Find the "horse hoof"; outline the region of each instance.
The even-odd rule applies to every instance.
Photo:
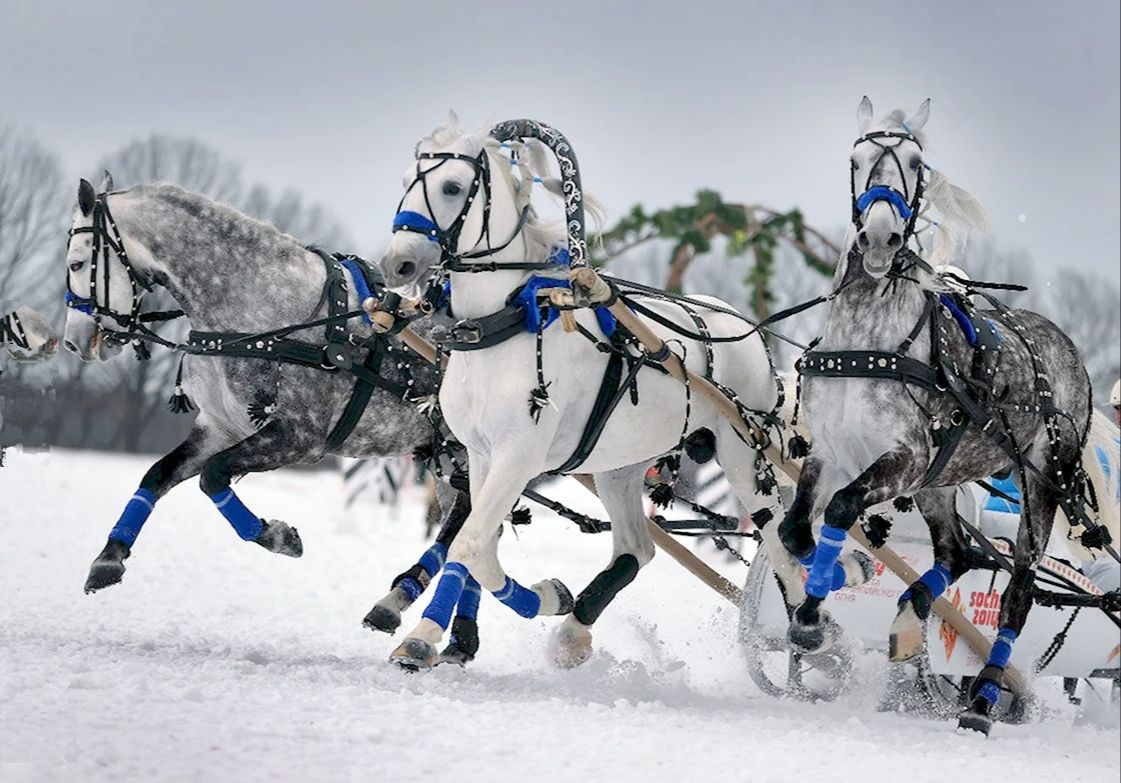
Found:
[[[901,606],[891,628],[889,636],[889,659],[893,662],[904,662],[912,659],[921,651],[925,638],[925,624],[918,617],[910,601],[906,601]]]
[[[865,584],[875,577],[875,564],[871,557],[860,551],[853,551],[840,559],[845,575],[845,588],[856,587]]]
[[[959,714],[958,729],[966,731],[977,732],[987,737],[990,733],[993,721],[989,714],[990,705],[983,699],[976,697],[970,707]]]
[[[827,612],[821,611],[814,613],[817,617],[799,617],[800,613],[796,609],[788,629],[788,641],[792,650],[806,654],[816,654],[826,652],[833,646],[840,634],[839,626],[831,619]]]
[[[130,554],[130,548],[124,543],[110,538],[101,552],[93,562],[84,586],[84,593],[89,594],[121,582],[125,571],[123,560],[128,558]]]
[[[362,622],[363,626],[373,631],[378,631],[392,635],[401,624],[401,614],[388,606],[378,603],[367,613]]]
[[[592,642],[592,636],[588,627],[571,620],[566,620],[555,631],[550,644],[550,654],[555,665],[560,668],[567,669],[576,668],[590,659],[593,653]]]
[[[474,659],[474,655],[469,653],[461,647],[453,640],[438,657],[435,665],[452,664],[460,666],[461,668]]]
[[[479,638],[477,621],[473,618],[465,616],[456,616],[453,621],[448,645],[440,655],[437,664],[448,663],[454,663],[462,667],[473,660],[479,649]]]
[[[567,615],[573,611],[575,602],[570,590],[558,579],[548,579],[533,585],[531,589],[541,597],[541,604],[538,610],[538,615],[547,616]]]
[[[271,520],[267,522],[262,521],[262,530],[254,541],[268,551],[296,558],[302,557],[303,551],[303,545],[297,529],[280,520]]]
[[[409,637],[390,654],[389,661],[405,671],[414,672],[431,669],[439,660],[434,645],[424,640]]]

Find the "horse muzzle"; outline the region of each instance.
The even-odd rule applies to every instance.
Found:
[[[387,288],[405,298],[413,298],[417,295],[421,283],[440,259],[440,246],[421,237],[409,236],[405,237],[398,235],[379,264]]]
[[[63,344],[66,350],[78,356],[82,362],[105,361],[118,355],[123,348],[123,343],[111,339],[107,331],[89,316],[72,311],[67,314],[66,328],[64,334]]]

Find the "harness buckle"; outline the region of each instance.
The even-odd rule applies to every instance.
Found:
[[[449,341],[467,344],[477,344],[481,342],[483,337],[482,328],[478,322],[470,319],[464,319],[442,329],[437,330],[445,335],[441,341]]]
[[[322,365],[327,368],[334,368],[344,370],[349,370],[353,364],[353,347],[346,343],[330,343],[324,347],[324,353],[325,361]]]

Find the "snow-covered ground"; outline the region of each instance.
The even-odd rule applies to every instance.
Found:
[[[488,597],[482,602],[482,654],[466,671],[445,666],[427,674],[406,675],[384,662],[395,640],[363,630],[359,621],[396,575],[423,550],[418,493],[399,510],[369,508],[346,515],[340,479],[331,474],[284,471],[246,478],[237,491],[254,511],[298,525],[306,547],[302,560],[285,559],[239,540],[192,481],[163,500],[137,543],[123,583],[91,597],[81,592],[87,568],[150,460],[72,452],[31,455],[10,451],[0,485],[0,781],[284,781],[515,780],[941,781],[988,780],[1117,781],[1121,762],[1118,730],[1087,725],[1048,687],[1046,717],[1025,726],[998,725],[988,740],[957,734],[950,723],[876,712],[877,663],[864,666],[867,688],[828,706],[781,702],[760,694],[748,677],[735,639],[736,611],[662,554],[612,606],[597,626],[597,656],[580,670],[560,671],[548,664],[545,644],[556,619],[523,620]],[[556,576],[577,590],[608,560],[610,538],[584,536],[537,508],[533,525],[503,537],[502,557],[510,572],[525,583]],[[744,571],[722,563],[724,573],[742,582]],[[574,488],[564,496],[592,508]]]

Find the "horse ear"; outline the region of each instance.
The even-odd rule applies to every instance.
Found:
[[[114,189],[113,179],[112,176],[108,170],[103,170],[103,177],[99,187],[100,192],[106,193]]]
[[[96,194],[91,183],[83,178],[80,182],[78,190],[78,205],[83,216],[87,217],[92,213],[96,198]]]
[[[858,106],[857,116],[859,133],[865,134],[873,118],[873,107],[869,98],[865,95]]]
[[[907,124],[912,132],[918,132],[923,128],[929,119],[930,107],[930,100],[928,97],[920,106],[913,116],[907,120]]]

